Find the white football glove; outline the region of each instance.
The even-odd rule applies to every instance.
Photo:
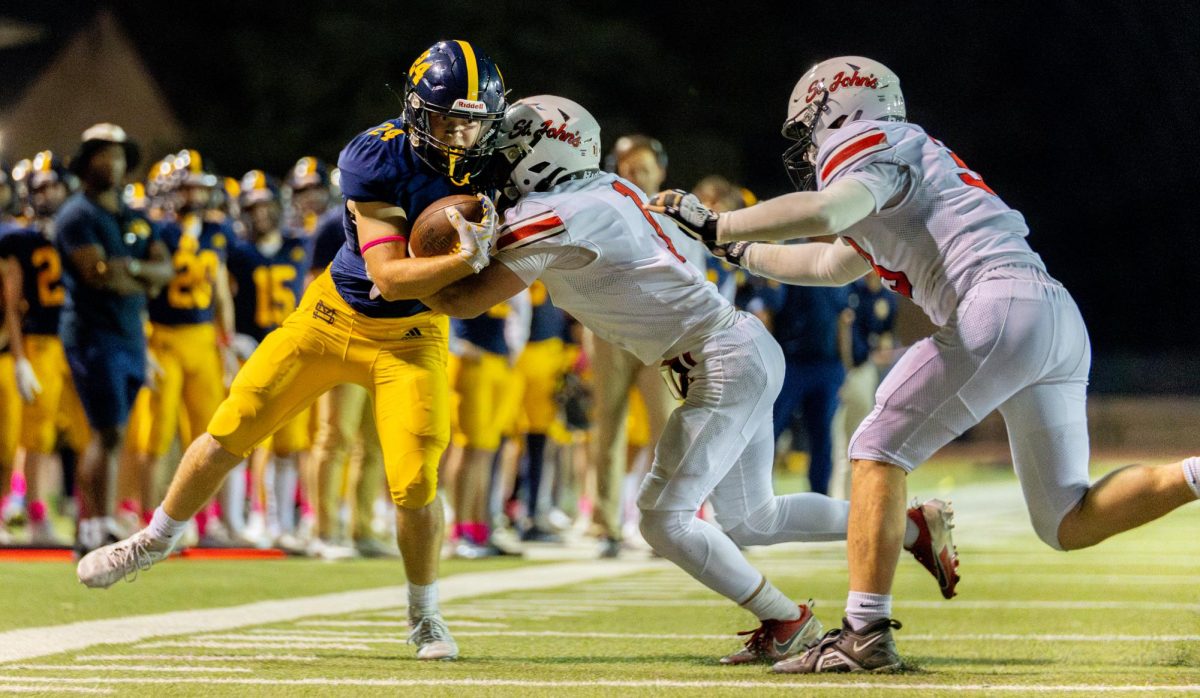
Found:
[[[146,356],[145,381],[145,386],[153,392],[158,392],[160,382],[165,373],[161,365],[155,358],[151,352],[147,351]]]
[[[30,362],[27,358],[23,357],[16,360],[14,370],[18,391],[23,401],[27,404],[32,404],[42,391],[42,387]]]
[[[253,337],[247,334],[239,333],[234,335],[230,345],[234,353],[239,360],[243,362],[249,359],[250,356],[258,346],[258,341]]]
[[[487,196],[480,194],[479,198],[482,206],[483,213],[480,223],[475,223],[467,220],[454,208],[445,209],[448,219],[458,232],[460,245],[458,253],[471,267],[476,274],[488,265],[498,222],[498,217],[493,203]]]

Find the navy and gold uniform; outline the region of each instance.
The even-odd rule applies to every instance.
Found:
[[[457,399],[457,425],[464,446],[485,451],[497,451],[506,428],[514,423],[519,404],[519,397],[512,389],[513,377],[509,362],[509,348],[505,336],[505,323],[510,310],[507,302],[495,306],[479,317],[465,320],[452,319],[454,335],[478,348],[479,352],[455,358],[454,388]]]
[[[229,396],[210,423],[209,432],[229,451],[243,454],[334,385],[356,382],[371,391],[391,496],[400,507],[421,508],[435,499],[437,465],[449,438],[448,386],[446,376],[448,319],[415,300],[388,301],[378,294],[366,272],[354,219],[347,208],[344,220],[346,241],[327,270],[313,281],[296,311],[258,347],[235,380]],[[340,186],[345,199],[358,202],[384,202],[403,209],[408,220],[413,222],[430,203],[450,194],[467,192],[466,182],[485,165],[494,145],[495,124],[504,116],[504,87],[495,64],[462,40],[437,42],[414,62],[407,75],[404,116],[356,135],[339,155]],[[431,136],[432,112],[481,123],[479,140],[468,148],[449,147]],[[410,143],[406,128],[421,136]]]
[[[44,454],[53,452],[58,430],[63,430],[72,449],[79,453],[86,447],[89,437],[86,418],[72,379],[64,350],[58,336],[60,313],[67,294],[62,282],[62,266],[58,251],[50,240],[39,230],[31,228],[16,228],[0,233],[0,256],[14,259],[20,267],[23,300],[21,330],[25,358],[29,360],[42,389],[31,404],[23,404],[20,409],[20,445],[31,452]]]
[[[562,338],[566,323],[566,317],[562,310],[554,306],[543,283],[538,279],[529,288],[532,309],[531,324],[529,339],[514,368],[518,376],[521,396],[521,428],[525,433],[538,434],[547,434],[556,420],[558,411],[555,395],[559,381],[566,370],[566,355]]]
[[[229,248],[228,268],[234,289],[235,327],[237,333],[251,336],[260,343],[273,331],[280,327],[296,308],[303,294],[305,281],[310,264],[305,240],[285,234],[279,249],[266,253],[252,242],[237,240]],[[302,409],[295,416],[280,424],[273,437],[272,448],[278,454],[302,452],[311,446],[311,433],[308,409]]]
[[[61,256],[66,297],[60,316],[60,335],[77,390],[91,426],[97,429],[124,425],[146,374],[146,341],[142,316],[146,306],[146,296],[142,294],[121,295],[86,285],[69,259],[76,248],[99,245],[109,258],[147,259],[152,244],[159,239],[157,230],[144,216],[121,205],[115,214],[104,209],[81,193],[75,193],[63,205],[56,215],[56,244]]]
[[[148,305],[150,324],[149,349],[162,370],[156,389],[136,410],[131,431],[138,452],[156,457],[166,455],[177,432],[183,444],[189,443],[203,432],[224,395],[222,367],[214,318],[220,269],[225,263],[232,230],[195,212],[184,216],[179,222],[163,226],[160,233],[171,254],[176,273],[174,279]]]

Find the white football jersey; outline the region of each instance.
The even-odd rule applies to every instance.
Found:
[[[840,234],[872,265],[889,288],[912,299],[938,325],[944,325],[952,316],[961,298],[974,283],[995,268],[1015,264],[1031,265],[1044,271],[1044,263],[1025,241],[1029,231],[1022,214],[1008,207],[957,155],[912,123],[859,120],[831,133],[819,149],[816,168],[818,190],[846,177],[863,183],[876,198],[876,211]]]
[[[503,226],[497,232],[497,259],[528,283],[539,277],[545,283],[554,304],[576,318],[600,337],[633,353],[648,365],[695,347],[712,335],[733,325],[737,311],[678,250],[666,231],[671,219],[641,209],[647,198],[633,183],[607,172],[560,183],[548,191],[528,194],[505,213]]]

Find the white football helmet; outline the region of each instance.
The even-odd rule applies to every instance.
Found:
[[[889,68],[874,60],[856,56],[843,56],[822,61],[811,68],[797,83],[788,102],[787,116],[782,129],[783,136],[796,142],[783,155],[784,164],[793,183],[801,190],[813,189],[815,161],[820,146],[828,132],[855,120],[887,120],[904,121],[906,117],[905,105],[898,78]]]
[[[522,194],[546,190],[562,181],[597,172],[600,164],[600,126],[593,116],[574,101],[559,96],[539,95],[520,100],[512,104],[506,111],[496,148],[509,169],[507,176],[500,181],[505,197],[514,200]]]

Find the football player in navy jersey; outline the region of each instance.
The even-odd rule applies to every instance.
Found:
[[[343,150],[338,161],[345,208],[346,242],[325,272],[311,284],[296,312],[265,338],[238,375],[205,433],[189,446],[163,503],[147,528],[80,561],[77,574],[86,585],[104,588],[168,555],[191,518],[218,487],[225,476],[253,447],[335,385],[356,382],[372,393],[389,486],[397,514],[397,536],[408,578],[411,634],[419,659],[451,659],[459,652],[438,610],[435,584],[445,517],[436,490],[436,467],[449,438],[448,393],[446,374],[448,320],[419,301],[453,282],[480,272],[488,263],[497,217],[490,199],[481,195],[485,215],[479,223],[468,222],[452,208],[446,215],[459,233],[459,252],[430,258],[409,258],[406,245],[409,225],[428,205],[450,194],[472,192],[491,155],[506,105],[502,78],[495,64],[466,41],[440,41],[418,56],[407,74],[403,116],[358,134]]]
[[[65,545],[54,531],[47,516],[44,484],[59,431],[64,431],[69,448],[78,455],[86,448],[89,437],[88,427],[58,333],[60,311],[65,300],[61,260],[53,242],[53,216],[68,196],[70,175],[57,156],[46,150],[34,156],[23,173],[31,217],[27,226],[0,227],[0,274],[4,282],[4,317],[14,359],[14,368],[9,377],[14,378],[21,398],[19,444],[15,461],[26,482],[31,545]]]
[[[248,359],[268,334],[278,328],[295,309],[304,292],[309,263],[306,241],[281,227],[283,213],[280,187],[274,179],[261,170],[252,170],[243,177],[240,186],[240,207],[246,219],[249,239],[236,241],[229,251],[229,266],[234,288],[235,344],[242,359]],[[298,552],[302,547],[296,536],[295,506],[297,489],[301,480],[300,457],[311,446],[307,408],[282,423],[272,434],[270,452],[273,457],[265,464],[263,479],[269,537],[281,548]],[[242,493],[236,485],[227,494],[229,499],[238,499]],[[238,469],[228,482],[239,482],[243,474]]]

